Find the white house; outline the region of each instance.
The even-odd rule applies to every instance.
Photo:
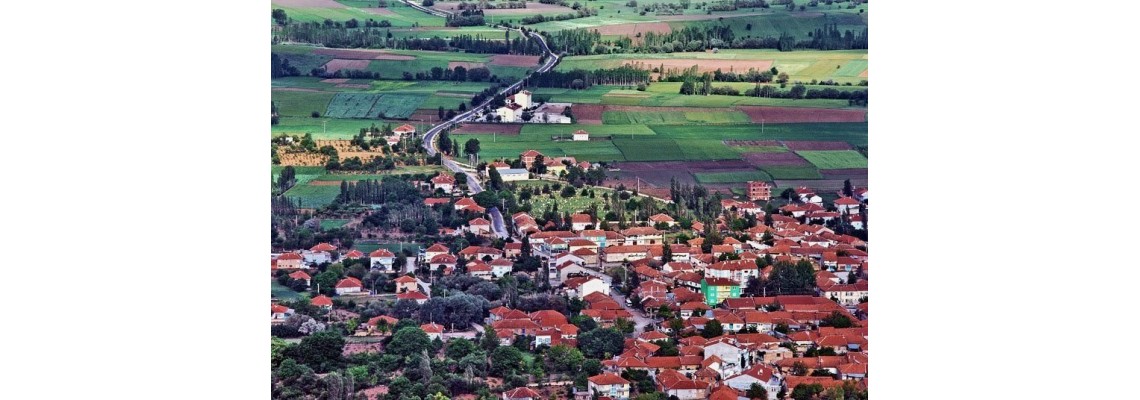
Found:
[[[395,255],[386,249],[381,248],[370,253],[369,255],[372,268],[381,269],[387,271],[391,271],[395,260]]]
[[[737,390],[745,391],[749,389],[753,383],[759,383],[767,390],[769,400],[776,400],[782,385],[780,378],[772,369],[764,365],[756,365],[740,373],[725,379],[723,383]]]
[[[615,374],[607,372],[599,375],[588,377],[588,390],[592,393],[596,393],[600,396],[608,397],[617,400],[625,400],[629,398],[630,386],[629,381]]]
[[[491,222],[481,217],[479,217],[469,221],[469,226],[468,230],[472,233],[476,235],[487,234],[491,232]]]
[[[517,169],[511,168],[509,169],[499,169],[498,171],[503,182],[522,181],[529,179],[529,172],[525,169]]]
[[[501,122],[515,122],[519,120],[521,116],[523,107],[517,104],[510,104],[496,109],[495,113],[499,117]]]
[[[335,287],[335,291],[337,295],[342,295],[354,293],[360,293],[363,288],[362,282],[357,279],[352,277],[346,277],[338,282]]]
[[[271,306],[271,319],[274,321],[282,321],[293,315],[295,311],[292,309],[282,305],[275,304]]]
[[[713,356],[717,356],[721,360],[721,369],[722,377],[739,373],[744,368],[741,364],[742,355],[747,363],[747,350],[733,344],[729,340],[723,339],[704,346],[704,358],[707,359]]]
[[[497,278],[501,277],[512,272],[513,270],[513,263],[509,260],[505,258],[500,258],[492,261],[490,265],[492,268],[492,274]]]
[[[576,298],[582,299],[592,293],[600,292],[608,296],[610,293],[610,286],[600,279],[596,278],[591,278],[580,285],[575,290]]]
[[[446,193],[451,193],[454,189],[456,181],[454,176],[442,173],[437,176],[432,178],[431,182],[433,186],[433,190],[442,189]]]
[[[573,133],[573,141],[588,141],[589,139],[589,133],[583,130],[578,130]]]
[[[526,108],[531,107],[532,93],[526,90],[523,90],[511,96],[506,99],[507,104],[517,104],[522,108]]]

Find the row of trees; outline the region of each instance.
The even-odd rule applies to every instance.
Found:
[[[808,40],[797,40],[795,35],[784,31],[779,37],[770,36],[756,37],[749,36],[737,37],[732,27],[728,25],[689,26],[666,33],[647,32],[638,43],[627,37],[612,41],[603,41],[599,32],[582,29],[561,31],[546,35],[551,48],[572,55],[582,55],[616,53],[666,53],[688,51],[699,51],[722,48],[757,49],[777,49],[781,51],[790,51],[798,49],[834,50],[845,49],[868,49],[868,31],[865,27],[862,31],[845,30],[840,31],[837,25],[831,24],[806,33]]]
[[[578,69],[567,71],[550,71],[542,73],[535,73],[528,79],[528,85],[538,87],[551,87],[577,89],[582,89],[601,84],[614,85],[625,85],[629,86],[648,83],[650,79],[650,70],[629,65],[625,65],[620,67],[607,69],[598,69],[590,71]]]

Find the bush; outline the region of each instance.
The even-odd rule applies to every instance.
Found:
[[[313,118],[318,118],[320,117],[320,113],[317,111],[312,111],[311,116]]]

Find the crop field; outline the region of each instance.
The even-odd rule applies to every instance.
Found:
[[[738,183],[750,181],[773,181],[772,177],[765,172],[756,170],[758,171],[712,172],[693,174],[697,181],[701,183]]]
[[[539,88],[532,90],[537,98],[544,98],[551,102],[564,102],[577,104],[592,104],[661,107],[686,107],[721,108],[737,106],[771,106],[794,107],[849,108],[847,100],[823,99],[788,99],[719,95],[700,96],[696,95],[681,95],[674,91],[669,93],[648,91],[624,90],[617,86],[598,85],[587,89],[580,90],[553,88]],[[650,88],[661,83],[653,83]]]
[[[328,106],[326,116],[332,118],[363,118],[376,119],[382,116],[386,118],[408,118],[429,96],[425,94],[409,93],[394,93],[376,94],[354,93],[338,93],[333,97]]]
[[[770,175],[773,179],[778,180],[815,179],[821,179],[822,177],[819,171],[816,167],[810,166],[803,167],[797,166],[765,166],[760,169]]]
[[[863,168],[867,168],[867,159],[861,154],[852,150],[844,150],[840,151],[797,151],[798,154],[820,169],[836,169]]]
[[[724,71],[746,72],[748,69],[767,70],[774,67],[780,72],[788,72],[790,80],[808,82],[813,79],[821,81],[829,79],[842,83],[857,83],[866,78],[858,77],[867,67],[867,50],[835,50],[831,51],[801,50],[788,52],[766,49],[724,49],[715,53],[710,51],[698,52],[608,54],[600,55],[576,56],[566,56],[555,69],[563,71],[582,69],[611,68],[629,64],[640,65],[650,68],[663,65],[667,68],[687,68],[696,65],[700,71],[720,69]],[[723,85],[714,82],[714,86]]]
[[[675,141],[671,139],[653,137],[633,139],[622,137],[615,137],[613,140],[614,145],[619,149],[626,160],[631,161],[657,161],[680,160],[686,159],[685,154]]]
[[[300,200],[302,208],[313,208],[325,206],[334,202],[340,191],[339,185],[314,185],[310,182],[305,184],[297,184],[285,193],[285,197],[294,198]]]
[[[275,299],[290,301],[298,299],[302,297],[300,293],[294,291],[288,287],[282,285],[274,279],[271,284],[271,297]]]
[[[289,18],[299,22],[323,22],[326,18],[340,23],[352,19],[363,21],[371,19],[376,21],[385,20],[389,21],[393,27],[443,27],[445,22],[444,18],[429,15],[397,2],[390,2],[387,8],[375,8],[376,2],[354,1],[337,2],[330,0],[272,0],[273,8],[280,8],[286,11]]]
[[[604,124],[724,124],[751,123],[749,117],[741,111],[711,111],[707,112],[691,111],[680,112],[662,111],[604,111],[602,120]]]
[[[852,145],[867,145],[867,123],[802,123],[798,124],[767,124],[762,128],[757,124],[717,125],[713,133],[708,126],[690,125],[641,125],[524,124],[518,135],[512,135],[504,128],[505,135],[488,138],[488,132],[465,134],[455,132],[452,137],[479,135],[484,159],[501,158],[517,158],[520,153],[532,148],[548,156],[573,156],[582,160],[595,161],[735,160],[758,158],[750,164],[757,166],[772,165],[812,166],[809,162],[789,151],[776,141],[789,140],[810,140],[842,142]],[[590,132],[592,140],[587,142],[557,141],[550,139],[560,134],[567,137],[578,128]],[[752,146],[727,145],[725,140],[746,143],[771,144]]]
[[[271,96],[278,109],[278,114],[282,116],[295,116],[300,117],[309,116],[313,111],[322,112],[326,109],[334,94],[329,92],[301,92],[274,90]]]

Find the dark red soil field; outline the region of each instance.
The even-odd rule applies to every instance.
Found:
[[[811,166],[810,162],[792,152],[764,152],[760,153],[748,153],[742,154],[742,159],[750,165],[757,167],[770,166]]]
[[[848,150],[852,149],[849,143],[838,141],[783,141],[783,144],[789,149],[795,151],[801,151],[805,150],[809,151],[832,150]]]
[[[818,192],[834,192],[842,189],[844,185],[844,179],[825,179],[823,180],[778,180],[774,181],[776,188],[771,191],[775,194],[787,188],[794,188],[804,186],[813,189]],[[867,187],[867,179],[851,179],[851,183],[857,187]]]
[[[497,54],[492,56],[490,64],[495,65],[526,67],[533,67],[537,65],[539,60],[539,56],[521,55],[513,55]]]
[[[491,124],[467,123],[454,130],[453,133],[458,134],[489,134],[496,133],[500,135],[517,136],[521,132],[522,124]]]
[[[579,104],[572,106],[572,110],[573,114],[578,124],[595,125],[602,125],[602,114],[606,106],[591,104]]]
[[[655,162],[625,162],[615,163],[610,166],[622,170],[617,172],[607,172],[607,176],[612,177],[606,181],[605,186],[616,187],[619,183],[624,185],[628,188],[636,188],[640,179],[640,192],[658,197],[668,198],[670,178],[675,178],[679,183],[688,184],[697,184],[691,173],[708,172],[721,172],[754,168],[743,160],[723,160],[721,161],[677,161]],[[732,185],[714,185],[718,188],[726,189]]]
[[[852,169],[823,169],[819,170],[824,179],[861,179],[866,180],[868,176],[868,169],[862,168],[854,168]]]
[[[859,109],[837,109],[793,107],[747,106],[737,106],[740,110],[746,113],[754,123],[799,123],[822,122],[866,122],[866,111]]]
[[[368,68],[369,62],[368,60],[333,59],[326,63],[324,66],[328,73],[332,73],[342,69],[349,70],[363,70]]]
[[[726,146],[741,147],[782,147],[782,145],[779,141],[773,140],[724,140],[722,141]]]

